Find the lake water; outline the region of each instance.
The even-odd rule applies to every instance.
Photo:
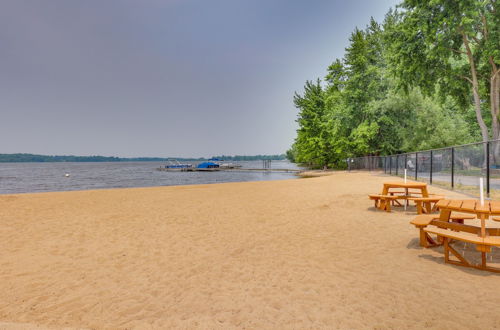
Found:
[[[38,192],[79,190],[136,187],[184,185],[230,182],[257,181],[291,179],[296,177],[293,173],[259,172],[168,172],[155,170],[160,166],[164,166],[166,162],[102,162],[94,163],[63,162],[59,163],[0,163],[0,194]],[[271,168],[298,169],[296,165],[287,161],[272,161]],[[240,164],[245,168],[263,168],[263,161],[252,161],[248,162],[233,162]],[[71,176],[65,177],[66,172]]]

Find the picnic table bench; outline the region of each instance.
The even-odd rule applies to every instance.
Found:
[[[401,196],[393,195],[374,194],[370,194],[368,199],[374,200],[374,204],[375,208],[380,208],[378,209],[384,210],[388,212],[391,212],[391,202],[397,201],[397,199]]]
[[[488,201],[483,204],[475,200],[442,200],[435,203],[440,210],[439,217],[428,216],[420,215],[410,222],[418,228],[420,232],[420,245],[424,247],[431,247],[443,244],[444,248],[445,262],[452,264],[496,272],[500,272],[500,268],[494,267],[487,265],[486,254],[491,252],[492,247],[500,247],[500,228],[486,227],[485,222],[492,215],[500,215],[500,202],[492,201]],[[481,263],[474,263],[468,260],[455,249],[450,244],[455,241],[459,241],[474,244],[477,251],[481,252]],[[478,218],[481,222],[481,226],[464,224],[464,220]],[[474,216],[455,215],[451,215],[452,212],[457,212],[474,214]],[[437,236],[437,242],[428,234],[433,234]],[[450,252],[456,259],[450,259]]]
[[[425,232],[426,227],[431,225],[438,226],[443,226],[439,221],[439,215],[419,215],[409,223],[412,224],[419,230],[420,236],[420,246],[425,247],[436,246],[441,244],[436,242],[427,232]],[[451,223],[449,223],[449,227],[453,226],[453,224],[463,224],[465,219],[470,220],[475,218],[475,216],[465,215],[455,215],[450,217]]]
[[[407,200],[411,200],[415,202],[418,214],[428,213],[429,214],[437,210],[438,209],[437,204],[437,202],[445,198],[444,196],[434,195],[433,196],[425,197],[412,197],[414,196],[407,197]]]

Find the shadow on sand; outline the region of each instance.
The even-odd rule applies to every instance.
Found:
[[[456,269],[472,275],[485,276],[500,276],[500,273],[496,273],[488,271],[445,263],[444,258],[444,250],[443,246],[438,246],[436,247],[428,248],[440,254],[440,256],[436,256],[428,254],[422,254],[418,256],[421,258],[427,260],[446,266],[453,267]],[[455,250],[456,250],[469,262],[473,264],[481,264],[481,253],[477,251],[474,244],[458,241],[451,243]],[[500,248],[493,247],[491,253],[487,253],[487,261],[488,265],[498,267],[500,266]],[[413,238],[407,245],[407,249],[419,249],[423,251],[428,249],[420,246],[418,238]]]

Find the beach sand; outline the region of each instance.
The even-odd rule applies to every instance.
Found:
[[[414,208],[408,210],[396,209],[392,214],[376,210],[366,194],[379,192],[384,181],[401,180],[379,174],[338,172],[333,175],[306,179],[186,186],[9,195],[0,195],[0,323],[0,329],[32,329],[85,328],[99,329],[218,328],[294,328],[383,329],[387,328],[480,329],[500,328],[500,274],[444,264],[442,248],[423,249],[418,246],[418,231],[408,223],[415,215]],[[454,198],[464,198],[459,194],[431,187],[431,191]]]

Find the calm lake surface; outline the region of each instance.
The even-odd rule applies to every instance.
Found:
[[[296,177],[293,173],[249,172],[168,172],[155,170],[160,166],[164,166],[166,162],[100,162],[94,163],[84,162],[62,162],[60,163],[0,163],[0,194],[39,192],[99,189],[135,187],[185,185],[230,182],[257,181],[291,179]],[[271,168],[292,169],[298,169],[296,165],[287,161],[272,161]],[[263,168],[263,161],[252,161],[248,162],[232,162],[240,164],[245,168]],[[66,172],[71,176],[65,177]],[[194,166],[198,162],[191,162]]]

